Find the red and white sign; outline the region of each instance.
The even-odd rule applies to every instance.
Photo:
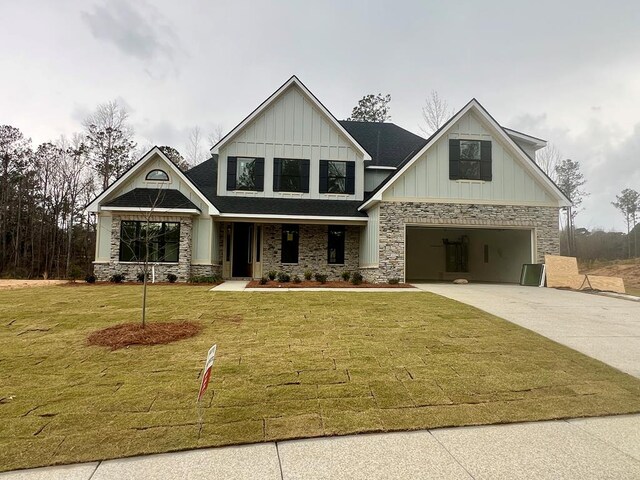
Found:
[[[204,394],[208,386],[210,379],[212,367],[214,363],[214,359],[217,345],[215,344],[209,349],[202,377],[200,389],[197,402],[199,402]]]

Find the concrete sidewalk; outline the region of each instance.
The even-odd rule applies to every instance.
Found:
[[[374,287],[364,288],[353,287],[345,288],[324,288],[320,287],[304,288],[287,287],[277,288],[247,288],[249,281],[238,281],[232,280],[230,281],[225,281],[221,284],[214,287],[209,291],[220,292],[237,292],[241,291],[248,292],[276,293],[287,292],[366,292],[370,293],[379,292],[391,292],[395,293],[406,292],[420,292],[421,290],[415,287],[397,288]]]
[[[640,377],[640,303],[617,298],[566,290],[498,284],[478,284],[456,285],[448,283],[434,283],[430,284],[416,284],[416,287],[471,305],[538,333],[637,377]]]
[[[158,479],[298,479],[463,479],[484,478],[507,479],[557,479],[561,478],[592,479],[623,479],[640,478],[640,415],[476,427],[468,427],[392,433],[358,435],[266,443],[234,447],[215,448],[137,457],[60,467],[51,467],[0,474],[1,480],[63,479],[67,480]]]

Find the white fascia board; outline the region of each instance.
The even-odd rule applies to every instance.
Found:
[[[322,222],[332,222],[336,224],[347,223],[367,224],[368,219],[364,217],[343,217],[329,216],[295,215],[269,214],[245,214],[223,213],[217,216],[224,219],[248,219],[271,220],[309,221]]]
[[[87,206],[85,210],[91,213],[96,213],[106,207],[100,207],[100,203],[109,195],[136,173],[156,154],[160,156],[168,166],[170,170],[191,187],[191,188],[208,207],[210,215],[215,215],[219,213],[218,209],[212,204],[173,162],[164,154],[160,148],[155,146],[120,177],[114,182],[89,204]]]
[[[386,166],[368,166],[364,168],[367,170],[396,170],[397,168],[398,167]]]
[[[463,116],[472,109],[482,116],[494,129],[503,140],[510,146],[527,170],[542,181],[556,196],[559,201],[560,206],[570,206],[571,203],[558,187],[535,165],[532,164],[532,160],[528,157],[509,135],[474,98],[451,119],[447,122],[449,127],[444,128],[430,139],[428,143],[409,160],[400,170],[393,174],[393,176],[387,183],[366,202],[358,208],[359,211],[366,210],[372,205],[382,200],[383,193],[401,176],[430,148],[445,135],[456,122]]]
[[[232,138],[252,121],[256,118],[278,98],[282,94],[291,86],[295,85],[302,90],[305,95],[310,99],[314,106],[328,117],[333,125],[344,135],[363,156],[364,161],[371,160],[371,156],[366,151],[348,132],[329,111],[298,78],[294,75],[260,105],[231,131],[209,150],[213,154],[219,154],[219,150]]]
[[[167,208],[145,207],[126,207],[106,206],[101,208],[101,210],[106,211],[136,212],[143,212],[166,213],[177,213],[198,214],[202,213],[198,209],[178,208]]]
[[[510,129],[506,127],[502,127],[507,133],[510,136],[531,144],[535,146],[539,149],[547,146],[548,141],[535,137]]]

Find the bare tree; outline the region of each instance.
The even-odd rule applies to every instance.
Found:
[[[419,125],[419,128],[428,136],[432,134],[436,131],[453,115],[454,111],[448,104],[447,101],[440,97],[437,91],[432,90],[430,94],[425,100],[425,104],[422,109],[423,124]]]
[[[550,178],[555,182],[558,178],[556,169],[562,160],[562,155],[555,145],[549,143],[546,147],[540,150],[535,153],[535,161],[546,174]]]
[[[196,166],[204,160],[204,154],[203,150],[205,141],[202,134],[201,129],[196,125],[190,132],[185,151],[186,151],[186,160],[190,167]]]
[[[96,109],[83,123],[88,144],[90,149],[93,166],[102,181],[103,190],[107,188],[111,181],[120,176],[131,164],[131,154],[136,145],[133,139],[133,130],[128,123],[128,113],[124,107],[114,100],[100,105]]]
[[[221,124],[216,124],[211,131],[211,132],[208,137],[209,144],[209,148],[213,147],[216,144],[223,138],[224,134],[224,130]]]

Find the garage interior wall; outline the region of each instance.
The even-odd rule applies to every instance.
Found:
[[[472,281],[480,281],[510,283],[519,283],[522,264],[532,262],[531,246],[532,230],[486,229],[456,229],[408,226],[406,234],[406,277],[408,281],[427,280],[449,280],[455,278],[466,278]],[[457,241],[464,236],[468,237],[468,273],[446,272],[446,264],[444,239],[451,241]],[[485,259],[485,244],[488,254]]]

